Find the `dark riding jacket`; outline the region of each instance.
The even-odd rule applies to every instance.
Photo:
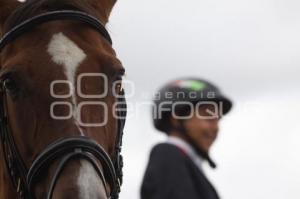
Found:
[[[186,152],[177,146],[167,143],[163,143],[157,145],[152,149],[148,165],[146,170],[141,188],[141,199],[219,199],[217,192],[209,181],[205,176],[202,170],[200,169]]]

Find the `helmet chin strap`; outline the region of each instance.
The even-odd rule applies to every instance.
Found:
[[[173,127],[173,129],[178,131],[182,133],[181,134],[192,147],[193,147],[197,154],[207,161],[208,161],[209,164],[211,168],[215,169],[217,166],[214,161],[210,158],[209,154],[199,147],[197,144],[187,132],[186,128],[185,128],[182,120],[178,120],[180,126],[178,127]]]

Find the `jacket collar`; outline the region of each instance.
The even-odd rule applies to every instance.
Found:
[[[184,151],[187,155],[194,163],[201,171],[202,169],[202,164],[203,162],[202,158],[198,155],[197,154],[193,148],[189,143],[182,139],[174,136],[169,136],[166,142],[167,143],[175,146],[180,149]]]

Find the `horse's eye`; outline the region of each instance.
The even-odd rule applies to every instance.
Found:
[[[123,89],[122,86],[122,84],[120,82],[118,85],[117,83],[116,89],[118,94],[121,94]]]
[[[115,81],[114,83],[114,87],[116,92],[116,94],[118,94],[122,93],[123,88],[122,83],[122,76],[118,76]]]
[[[4,87],[9,93],[14,94],[15,94],[18,89],[17,87],[17,83],[12,79],[14,78],[8,77],[4,79],[3,83]]]

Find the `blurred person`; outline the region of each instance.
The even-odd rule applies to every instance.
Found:
[[[141,187],[141,199],[219,199],[218,193],[206,177],[202,167],[203,162],[207,161],[212,168],[216,167],[215,163],[210,159],[209,152],[211,147],[218,135],[220,119],[232,109],[232,102],[220,92],[216,86],[207,81],[195,78],[187,78],[174,81],[164,86],[157,94],[154,100],[153,119],[155,128],[164,133],[168,136],[166,142],[158,144],[152,149],[147,167]]]

